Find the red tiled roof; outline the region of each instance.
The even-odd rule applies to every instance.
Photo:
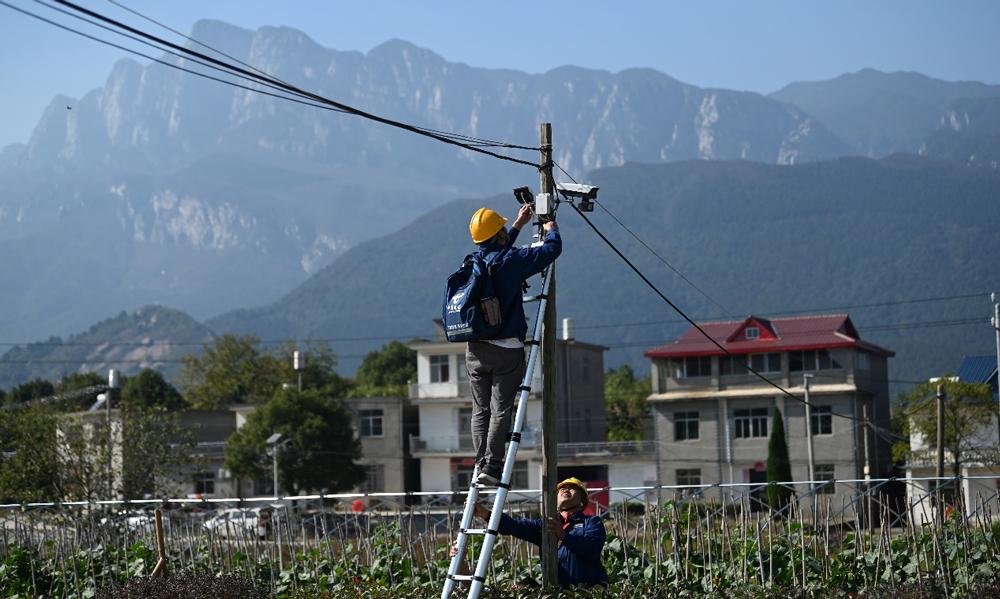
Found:
[[[678,341],[645,351],[643,355],[648,358],[715,355],[729,353],[740,354],[840,347],[856,347],[889,357],[894,356],[895,352],[862,340],[847,314],[809,316],[767,319],[751,316],[744,320],[706,323],[698,323],[704,334],[692,325]],[[746,339],[745,329],[754,326],[759,328],[759,339]],[[706,333],[712,340],[706,338]]]

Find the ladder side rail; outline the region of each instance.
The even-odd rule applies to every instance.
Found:
[[[548,267],[544,272],[538,312],[535,322],[532,347],[530,351],[517,409],[512,437],[505,461],[501,484],[496,493],[486,535],[468,596],[469,599],[477,599],[483,590],[487,569],[491,560],[503,507],[508,493],[516,455],[520,442],[520,436],[527,409],[527,401],[530,390],[530,384],[538,358],[544,315],[547,304],[546,294],[549,286]],[[473,502],[467,501],[467,512],[470,508]]]
[[[459,566],[461,560],[465,559],[465,548],[468,536],[465,531],[469,529],[473,518],[473,505],[478,499],[478,490],[473,476],[473,483],[469,490],[462,517],[457,538],[457,552],[452,558],[442,594],[442,599],[449,599],[450,595],[454,588],[454,583],[458,574]]]

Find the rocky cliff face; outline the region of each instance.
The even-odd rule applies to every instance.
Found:
[[[55,98],[26,146],[12,146],[0,154],[0,247],[29,249],[35,256],[8,265],[8,298],[25,311],[0,326],[0,335],[19,338],[66,333],[117,311],[160,301],[202,318],[230,309],[271,301],[357,243],[395,230],[432,208],[458,197],[481,197],[526,184],[538,187],[536,170],[431,140],[356,116],[258,93],[274,91],[168,54],[163,62],[243,85],[237,88],[156,63],[119,62],[103,86],[80,99]],[[192,36],[231,57],[301,88],[379,116],[438,131],[535,146],[540,122],[553,123],[556,163],[578,179],[592,169],[634,162],[663,162],[694,158],[791,164],[843,156],[851,149],[799,108],[755,94],[696,88],[649,69],[612,73],[567,67],[536,75],[449,63],[430,51],[394,39],[365,54],[321,48],[301,32],[279,27],[249,31],[207,20],[196,25]],[[64,287],[72,274],[110,267],[89,248],[115,246],[115,268],[105,281],[108,304],[75,303],[76,290]],[[538,152],[500,148],[495,150],[534,163]]]

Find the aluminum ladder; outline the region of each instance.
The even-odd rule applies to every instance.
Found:
[[[457,551],[450,564],[441,599],[449,599],[457,582],[470,582],[468,599],[478,599],[484,588],[485,578],[497,537],[500,518],[510,487],[515,458],[521,441],[521,433],[526,415],[531,380],[538,358],[551,271],[551,266],[543,271],[542,289],[538,295],[523,298],[525,302],[539,301],[532,339],[525,344],[531,346],[524,379],[520,388],[520,395],[503,469],[501,481],[497,488],[489,521],[485,529],[470,528],[473,518],[473,506],[479,499],[480,486],[476,482],[479,472],[479,464],[474,470],[457,539]],[[469,535],[486,535],[474,574],[470,575],[458,574],[459,566],[464,558],[466,543]]]

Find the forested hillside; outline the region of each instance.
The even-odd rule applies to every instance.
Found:
[[[660,256],[656,258],[599,207],[588,217],[675,304],[693,319],[741,318],[749,314],[772,316],[795,313],[849,312],[864,338],[899,352],[891,366],[894,380],[916,380],[954,370],[963,355],[994,351],[988,292],[1000,286],[996,265],[1000,241],[987,220],[1000,190],[1000,177],[995,172],[952,165],[909,155],[897,155],[878,161],[856,158],[793,166],[697,161],[660,165],[632,165],[592,172],[590,182],[601,187],[599,202]],[[468,237],[468,217],[484,203],[513,216],[517,205],[510,194],[487,200],[459,200],[439,208],[392,235],[356,247],[281,300],[262,308],[229,313],[206,323],[215,331],[257,332],[263,336],[326,337],[343,356],[353,356],[388,339],[431,334],[431,319],[439,317],[444,279],[474,247]],[[644,370],[641,350],[677,337],[688,324],[633,273],[570,207],[563,204],[559,213],[566,251],[558,263],[558,314],[575,318],[579,339],[609,345],[608,364],[629,363]],[[340,361],[350,369],[350,357]]]

